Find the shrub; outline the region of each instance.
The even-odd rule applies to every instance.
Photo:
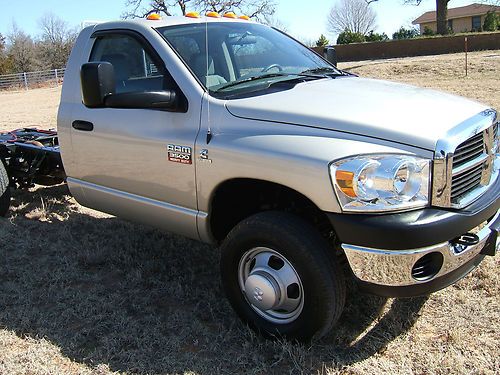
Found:
[[[389,38],[384,31],[382,34],[381,34],[372,32],[371,30],[365,37],[365,40],[368,42],[385,41],[389,39]]]
[[[427,36],[434,36],[435,34],[435,33],[432,29],[427,26],[425,26],[422,35]]]
[[[322,33],[320,37],[316,42],[316,47],[324,47],[328,45],[329,43],[329,41]]]
[[[362,34],[358,32],[353,32],[347,29],[340,33],[337,40],[337,44],[345,44],[356,43],[365,42],[365,36]]]
[[[401,26],[399,30],[394,33],[393,32],[392,38],[395,39],[399,40],[404,39],[410,39],[415,38],[419,36],[419,32],[418,30],[414,28],[410,28],[406,29],[405,27]]]
[[[493,11],[488,11],[486,14],[483,25],[483,30],[486,31],[493,31],[497,30],[500,26],[500,15],[498,15]]]

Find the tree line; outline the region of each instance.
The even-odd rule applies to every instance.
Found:
[[[369,5],[380,0],[340,0],[331,9],[327,19],[327,28],[330,33],[334,34],[338,34],[337,44],[344,44],[375,41],[384,41],[389,39],[389,36],[384,33],[380,34],[373,31],[376,27],[376,14],[374,9]],[[436,33],[427,26],[422,33],[416,28],[412,27],[406,28],[402,26],[399,30],[393,33],[392,39],[409,39],[421,36],[446,35],[454,32],[448,28],[447,21],[447,8],[449,0],[436,0],[437,29]],[[500,18],[495,11],[489,11],[486,15],[484,22],[479,31],[494,31],[500,28]],[[423,0],[403,0],[404,4],[420,5]],[[498,0],[485,2],[490,4],[498,3]],[[317,43],[318,46],[322,42],[320,38]]]
[[[40,30],[40,34],[36,36],[31,36],[13,23],[10,32],[4,36],[0,33],[0,74],[6,74],[17,73],[41,70],[60,69],[65,67],[70,53],[79,30],[70,28],[66,22],[51,13],[47,13],[38,20],[38,25]]]

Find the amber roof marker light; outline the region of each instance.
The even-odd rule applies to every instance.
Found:
[[[223,17],[228,18],[234,19],[238,18],[234,12],[226,12],[223,16]]]
[[[189,12],[185,14],[185,17],[192,18],[200,18],[200,16],[198,12]]]
[[[246,20],[250,20],[250,17],[246,15],[242,15],[238,17],[239,19]]]
[[[155,13],[153,13],[149,14],[146,18],[148,20],[161,20],[161,16],[159,14]]]
[[[212,11],[213,12],[207,12],[206,15],[208,17],[216,18],[220,18],[220,14],[216,12]]]

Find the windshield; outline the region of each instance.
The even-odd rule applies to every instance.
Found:
[[[210,93],[216,96],[234,93],[239,94],[263,89],[276,82],[295,80],[299,77],[322,78],[327,74],[343,75],[338,70],[307,48],[284,34],[267,26],[252,23],[238,22],[211,22],[207,23],[170,26],[159,28],[160,32]]]

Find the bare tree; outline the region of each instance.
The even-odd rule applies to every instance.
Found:
[[[197,8],[203,11],[214,11],[223,14],[230,11],[242,13],[247,15],[251,18],[265,19],[265,17],[270,17],[275,13],[276,3],[274,0],[202,0],[196,0]]]
[[[263,23],[267,25],[282,31],[284,32],[288,32],[288,25],[285,23],[280,19],[274,16],[266,16],[260,21]]]
[[[41,30],[41,35],[40,39],[36,44],[40,68],[48,68],[52,69],[63,68],[66,64],[77,34],[76,31],[69,28],[67,23],[53,14],[51,13],[47,13],[39,19],[38,23]]]
[[[365,0],[340,0],[330,11],[327,20],[327,28],[332,33],[340,33],[346,30],[364,35],[375,28],[376,24],[376,13]]]
[[[148,15],[152,13],[164,14],[170,16],[174,14],[176,7],[180,10],[182,15],[185,15],[188,3],[194,4],[197,0],[150,0],[147,4],[143,4],[147,1],[141,0],[126,0],[125,5],[129,10],[122,15],[125,18],[143,18]]]
[[[7,70],[7,57],[5,52],[6,44],[6,40],[0,32],[0,74],[6,74]]]
[[[36,64],[35,53],[35,45],[33,40],[30,36],[20,29],[18,27],[14,22],[11,31],[8,35],[8,44],[7,54],[14,72],[25,72],[33,70]]]
[[[448,12],[448,4],[450,0],[436,0],[436,10],[437,32],[439,34],[444,35],[448,34],[447,16]],[[405,4],[412,4],[417,6],[421,4],[422,0],[403,0]],[[367,0],[371,3],[379,0]],[[497,2],[500,0],[489,0],[492,2]]]
[[[296,39],[299,41],[304,45],[308,47],[315,47],[316,43],[316,40],[312,39],[314,38],[306,37],[302,37],[300,36]]]
[[[145,0],[126,0],[125,5],[130,9],[122,16],[125,18],[142,18],[152,13],[162,13],[169,16],[179,12],[184,16],[189,7],[195,10],[203,12],[208,11],[215,11],[222,14],[231,11],[245,14],[251,17],[262,19],[273,15],[276,7],[276,0],[180,0],[151,0],[148,2]]]
[[[447,16],[448,14],[448,4],[450,0],[436,0],[436,10],[437,32],[439,34],[444,35],[448,34]],[[423,0],[404,0],[405,3],[410,4],[419,5]]]

